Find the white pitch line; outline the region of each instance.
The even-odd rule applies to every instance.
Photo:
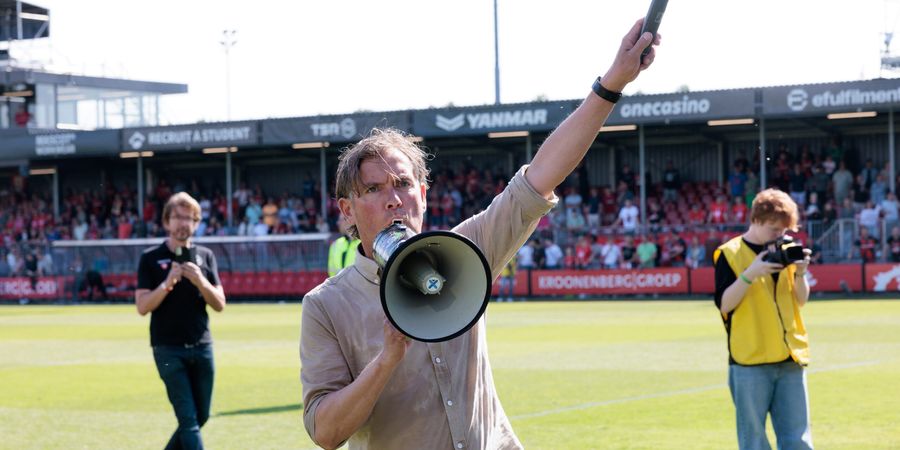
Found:
[[[567,412],[587,409],[595,407],[626,403],[636,401],[674,396],[678,395],[698,393],[721,388],[727,388],[727,384],[717,384],[705,386],[636,396],[602,401],[592,402],[575,405],[554,409],[518,415],[510,418],[512,420],[528,419],[547,416]],[[871,360],[844,364],[809,370],[809,373],[820,373],[854,368],[881,364],[887,360]]]

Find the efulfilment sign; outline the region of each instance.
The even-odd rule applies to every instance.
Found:
[[[173,150],[177,149],[186,150],[222,146],[235,146],[257,144],[257,125],[254,121],[245,123],[232,123],[216,125],[199,125],[145,128],[132,128],[123,130],[122,136],[124,149],[135,151],[156,150]]]
[[[765,114],[810,115],[820,115],[838,112],[849,112],[867,109],[881,109],[900,107],[900,79],[881,79],[855,82],[784,86],[766,88],[763,92],[763,108]]]

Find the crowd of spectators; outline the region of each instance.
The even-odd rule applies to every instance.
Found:
[[[519,256],[520,266],[546,268],[617,268],[683,266],[696,267],[711,264],[712,251],[725,240],[746,227],[753,198],[760,188],[758,166],[745,158],[736,158],[725,183],[684,180],[671,160],[666,163],[660,183],[653,183],[648,171],[646,220],[641,222],[639,204],[639,177],[627,164],[618,172],[614,185],[584,187],[575,182],[564,185],[559,192],[561,203],[538,224],[538,239],[528,244]],[[898,219],[898,202],[889,185],[891,171],[888,164],[878,168],[871,158],[860,164],[851,153],[845,152],[835,140],[830,145],[815,153],[803,144],[793,152],[785,145],[780,145],[768,169],[768,184],[789,193],[798,205],[803,228],[795,235],[798,241],[814,250],[813,262],[880,261],[900,262],[900,223]],[[839,219],[849,219],[857,226],[848,226],[839,238],[852,244],[849,252],[826,261],[818,245],[809,239],[813,226],[820,235]],[[900,186],[899,175],[895,185]]]
[[[585,167],[580,168],[558,189],[559,205],[540,220],[536,234],[519,256],[519,265],[526,268],[698,267],[711,264],[711,251],[733,233],[745,228],[753,198],[759,187],[758,165],[749,160],[741,156],[735,160],[725,182],[686,180],[671,160],[666,162],[656,183],[647,175],[646,221],[641,221],[638,174],[625,163],[610,185],[590,184]],[[63,189],[58,221],[54,217],[50,193],[30,192],[22,182],[0,191],[0,226],[5,250],[0,261],[0,272],[20,275],[49,273],[53,265],[48,243],[53,240],[118,239],[165,236],[160,217],[162,204],[175,192],[185,190],[198,198],[202,212],[197,234],[202,236],[291,234],[313,232],[337,232],[334,222],[338,212],[334,200],[328,194],[326,222],[321,211],[319,180],[307,174],[299,192],[267,192],[259,186],[240,184],[229,199],[221,189],[203,190],[194,182],[188,184],[161,178],[146,195],[141,212],[137,207],[137,194],[133,186],[104,184],[102,190]],[[871,158],[861,163],[834,142],[816,152],[804,145],[792,151],[785,145],[779,146],[770,162],[768,184],[789,193],[799,206],[804,239],[813,223],[825,231],[838,219],[853,219],[858,226],[847,228],[853,235],[841,236],[853,243],[844,260],[869,261],[884,260],[900,262],[900,226],[897,197],[890,190],[890,167],[877,167]],[[433,170],[425,224],[428,229],[446,229],[486,208],[496,194],[503,190],[511,174],[468,166]],[[225,226],[229,200],[235,218],[233,228]]]

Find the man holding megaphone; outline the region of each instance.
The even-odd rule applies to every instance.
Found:
[[[480,264],[458,263],[455,254],[470,255],[464,248],[471,243],[477,250],[475,260],[483,260],[488,284],[498,276],[502,268],[536,228],[537,222],[558,200],[553,191],[585,156],[624,88],[654,61],[654,50],[641,60],[641,52],[653,43],[652,33],[639,34],[643,20],[639,20],[624,37],[613,63],[581,105],[546,139],[530,165],[522,167],[486,210],[464,221],[451,231],[461,239],[420,239],[428,185],[427,154],[406,136],[394,130],[377,130],[342,153],[336,174],[336,198],[353,236],[361,239],[360,249],[353,266],[328,279],[304,297],[301,338],[304,426],[314,442],[325,448],[336,448],[349,440],[351,449],[442,449],[521,448],[495,390],[487,351],[484,320],[480,318],[481,289],[468,289],[469,279],[479,279]],[[435,316],[420,315],[422,321],[438,326],[433,317],[457,320],[445,312],[472,302],[476,315],[472,325],[461,319],[458,332],[411,340],[432,327],[394,327],[398,322],[384,301],[403,296],[399,313],[417,313],[416,301]],[[421,273],[432,282],[425,282],[419,292],[401,287],[386,289],[382,285]],[[413,269],[391,262],[404,252],[417,252]],[[396,251],[380,252],[376,243],[386,239]],[[433,281],[441,292],[426,292]],[[476,267],[465,274],[458,266]],[[391,233],[403,236],[399,239],[390,239]]]

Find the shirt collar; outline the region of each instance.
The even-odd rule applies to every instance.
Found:
[[[357,249],[358,253],[354,262],[354,266],[359,273],[367,280],[372,283],[377,285],[380,284],[380,268],[374,260],[366,256],[360,251],[362,247],[360,245]]]

